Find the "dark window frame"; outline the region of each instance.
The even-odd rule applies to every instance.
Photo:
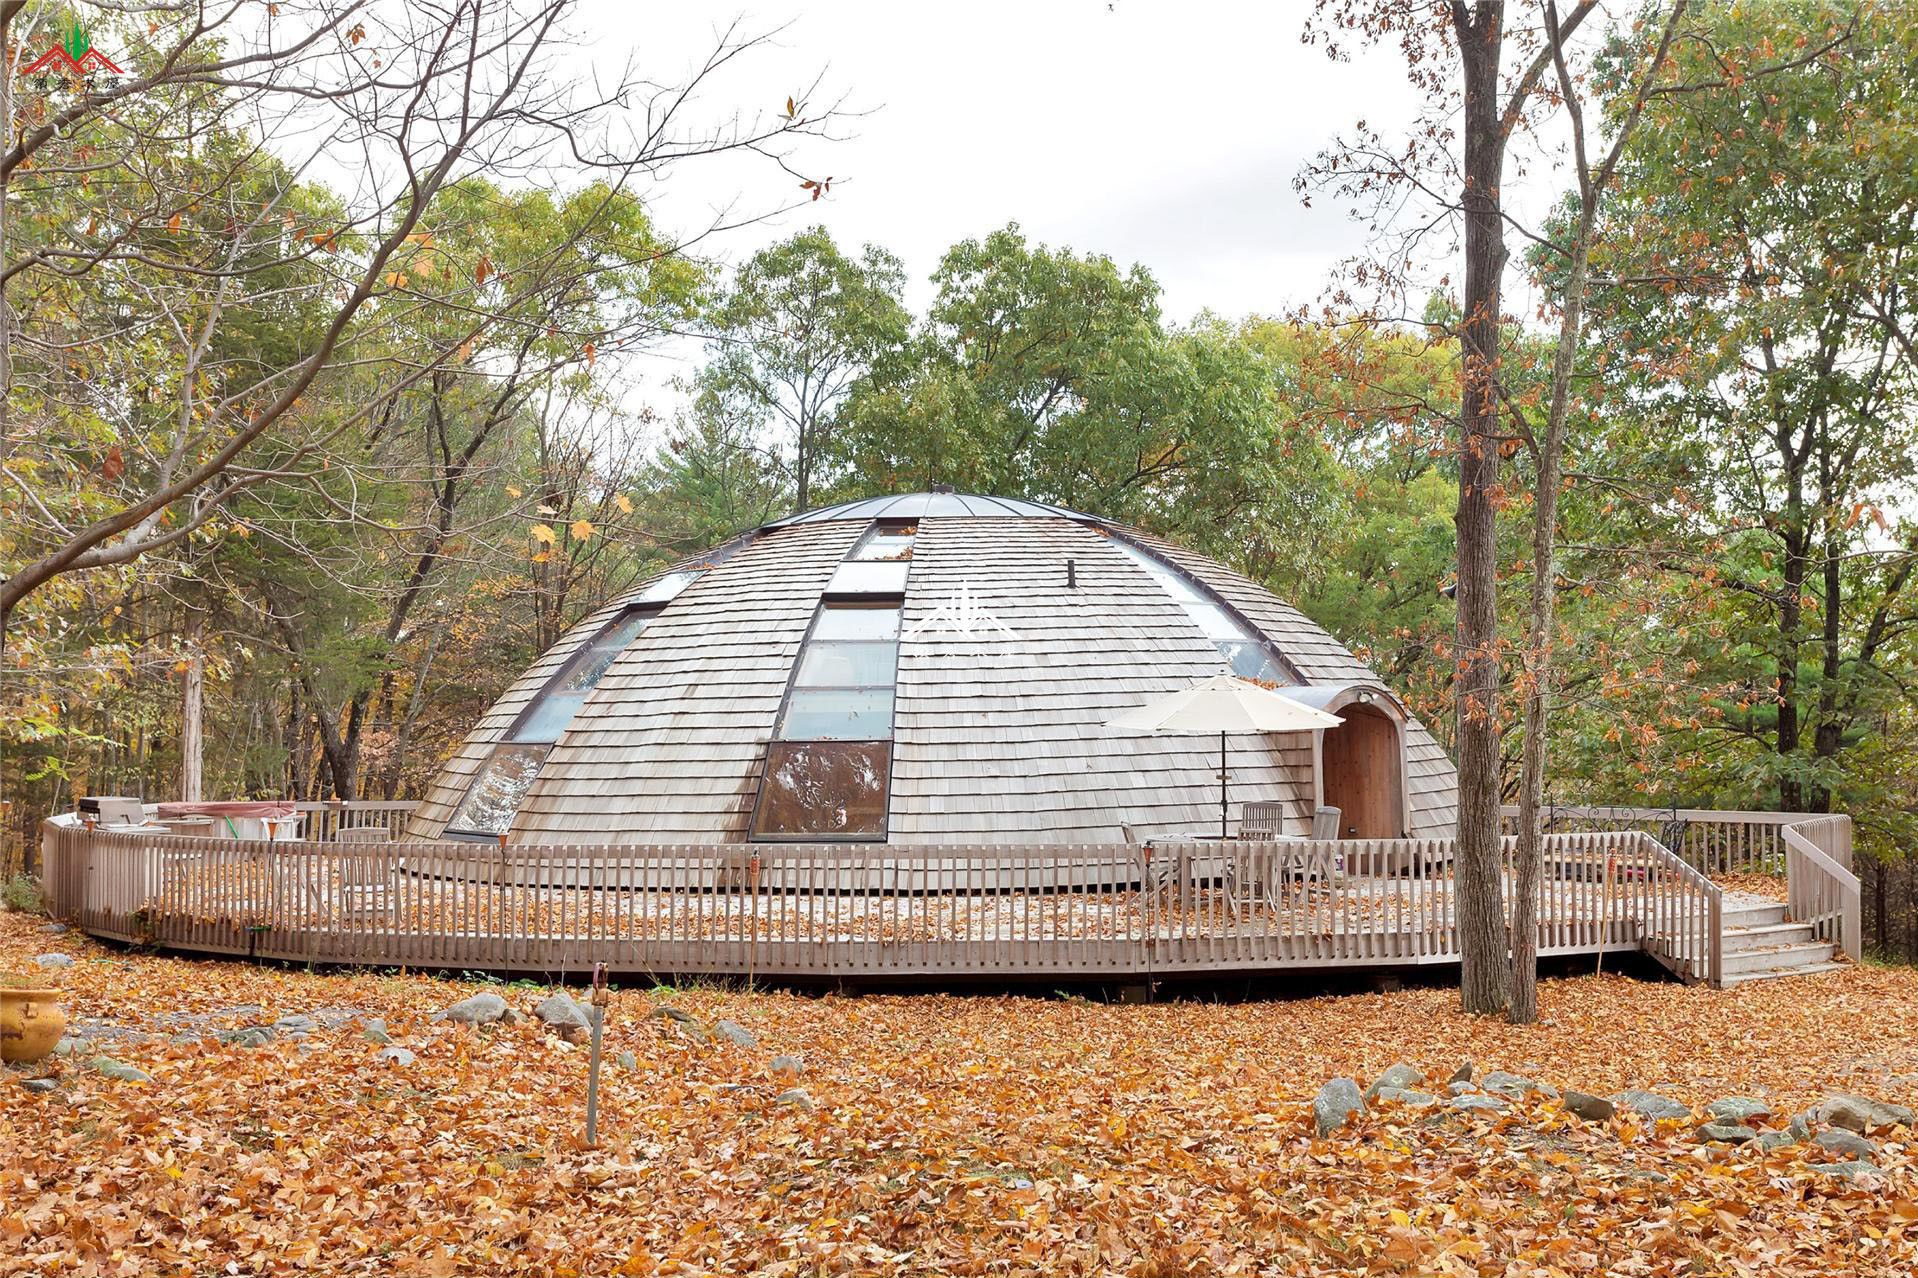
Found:
[[[782,733],[795,691],[871,691],[882,685],[858,685],[854,687],[811,685],[801,689],[797,683],[799,670],[824,616],[831,610],[892,611],[898,615],[901,636],[903,632],[904,595],[827,595],[821,599],[796,652],[763,756],[747,831],[748,842],[779,843],[834,842],[886,842],[890,836],[890,795],[896,739],[898,648],[899,636],[895,636],[893,676],[886,690],[892,693],[894,730],[882,738],[786,738]],[[833,747],[884,746],[886,750],[881,829],[871,833],[800,832],[796,833],[761,833],[760,824],[767,797],[767,785],[779,747],[791,744]]]

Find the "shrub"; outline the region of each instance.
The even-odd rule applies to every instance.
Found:
[[[0,905],[9,911],[37,914],[45,912],[38,881],[33,876],[23,873],[16,873],[0,880]]]

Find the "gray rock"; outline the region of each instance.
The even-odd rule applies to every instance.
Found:
[[[107,1056],[100,1056],[93,1059],[91,1066],[96,1072],[113,1079],[134,1082],[151,1082],[151,1075],[145,1071]]]
[[[1472,1082],[1463,1080],[1456,1080],[1447,1083],[1447,1091],[1454,1096],[1459,1096],[1478,1093],[1478,1089]]]
[[[699,1020],[695,1015],[677,1007],[665,1003],[654,1007],[648,1014],[649,1018],[662,1019],[667,1019],[682,1023],[698,1024]]]
[[[1479,1082],[1483,1090],[1516,1099],[1523,1099],[1533,1093],[1539,1093],[1553,1099],[1559,1098],[1556,1089],[1528,1078],[1500,1070],[1495,1070],[1487,1073]]]
[[[527,1019],[525,1015],[509,1005],[502,1013],[498,1022],[505,1025],[516,1025]]]
[[[1809,1164],[1813,1169],[1848,1181],[1864,1177],[1883,1175],[1882,1169],[1871,1163],[1857,1160],[1835,1163]]]
[[[754,1048],[758,1046],[758,1040],[749,1030],[733,1021],[722,1019],[715,1023],[714,1030],[729,1041],[742,1048]]]
[[[26,1091],[42,1094],[52,1093],[57,1090],[59,1080],[52,1078],[31,1078],[20,1080],[20,1084]]]
[[[274,1023],[273,1028],[276,1032],[295,1038],[302,1038],[321,1028],[320,1022],[313,1016],[297,1013],[280,1016]]]
[[[1390,1066],[1377,1077],[1365,1091],[1364,1098],[1369,1102],[1386,1088],[1401,1090],[1417,1088],[1425,1082],[1423,1072],[1408,1063],[1398,1062]]]
[[[77,1053],[82,1047],[81,1041],[73,1037],[64,1036],[56,1042],[53,1054],[60,1057],[69,1057]]]
[[[1438,1103],[1438,1098],[1430,1093],[1412,1088],[1384,1087],[1378,1089],[1372,1099],[1379,1102],[1400,1104],[1413,1108],[1429,1108]]]
[[[810,1111],[814,1108],[814,1104],[808,1092],[802,1088],[792,1088],[781,1092],[774,1098],[774,1104],[785,1106],[795,1106],[804,1110]]]
[[[363,1035],[366,1041],[380,1045],[392,1044],[393,1040],[387,1029],[386,1024],[383,1018],[369,1018],[363,1024]]]
[[[1363,1096],[1355,1081],[1348,1078],[1334,1078],[1322,1086],[1311,1105],[1317,1133],[1323,1137],[1344,1126],[1354,1114],[1362,1115],[1367,1111]]]
[[[780,1055],[774,1057],[770,1064],[770,1069],[773,1074],[788,1077],[796,1077],[803,1073],[803,1062],[799,1057],[791,1055]]]
[[[57,922],[49,922],[39,928],[40,933],[47,935],[64,935],[70,930],[67,924]]]
[[[616,1058],[616,1062],[622,1069],[631,1071],[639,1068],[638,1058],[630,1051],[621,1051]]]
[[[1500,1096],[1481,1094],[1466,1094],[1456,1096],[1447,1103],[1450,1108],[1463,1111],[1492,1111],[1503,1112],[1509,1110],[1510,1104],[1508,1100]]]
[[[1775,1131],[1761,1134],[1758,1139],[1758,1143],[1763,1150],[1768,1153],[1798,1143],[1798,1138],[1789,1131]]]
[[[1609,1097],[1615,1105],[1630,1109],[1642,1116],[1653,1119],[1681,1119],[1691,1117],[1690,1107],[1669,1098],[1657,1094],[1634,1089],[1628,1089]]]
[[[70,956],[59,953],[44,953],[34,957],[33,962],[43,969],[63,970],[74,966],[75,960]]]
[[[1608,1121],[1615,1115],[1616,1107],[1613,1102],[1604,1098],[1574,1090],[1567,1090],[1563,1098],[1564,1108],[1569,1112],[1587,1121],[1602,1122]]]
[[[1757,1140],[1759,1134],[1749,1126],[1728,1122],[1705,1123],[1696,1130],[1700,1139],[1709,1142],[1741,1144]]]
[[[490,1023],[501,1020],[508,1009],[505,1000],[499,995],[490,991],[480,993],[455,1003],[436,1015],[434,1019],[474,1025]]]
[[[398,1067],[412,1066],[416,1059],[415,1053],[408,1049],[398,1046],[387,1046],[377,1053],[376,1057],[379,1061]]]
[[[1787,1130],[1796,1142],[1802,1142],[1810,1139],[1811,1131],[1811,1122],[1810,1113],[1798,1113],[1792,1117],[1788,1124]]]
[[[1473,1063],[1468,1060],[1461,1064],[1458,1068],[1448,1079],[1448,1083],[1458,1083],[1471,1081],[1473,1077]]]
[[[1869,1159],[1877,1154],[1877,1145],[1870,1140],[1849,1130],[1835,1128],[1819,1132],[1812,1139],[1812,1143],[1823,1149],[1854,1159]]]
[[[1851,1094],[1837,1094],[1819,1103],[1809,1112],[1814,1120],[1849,1130],[1862,1135],[1880,1128],[1901,1125],[1909,1127],[1914,1125],[1913,1110],[1901,1106],[1889,1105]]]
[[[1763,1119],[1771,1117],[1771,1108],[1767,1102],[1752,1098],[1735,1098],[1716,1099],[1706,1107],[1713,1119],[1721,1123],[1746,1123],[1753,1119]]]
[[[591,1021],[588,1011],[562,989],[550,995],[536,1006],[533,1015],[551,1028],[590,1031]]]
[[[272,1042],[276,1036],[273,1028],[262,1026],[250,1026],[218,1032],[215,1036],[220,1042],[235,1046],[250,1048],[262,1047]]]

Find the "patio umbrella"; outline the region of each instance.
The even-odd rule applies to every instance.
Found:
[[[1224,673],[1112,717],[1104,726],[1143,733],[1220,733],[1221,837],[1227,837],[1226,737],[1228,733],[1301,732],[1333,727],[1343,722],[1340,717],[1303,704],[1256,683]]]

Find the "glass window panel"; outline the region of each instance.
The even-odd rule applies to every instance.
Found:
[[[1290,683],[1289,679],[1263,646],[1255,642],[1221,640],[1216,644],[1231,670],[1242,677],[1269,683]]]
[[[897,604],[874,607],[850,606],[827,606],[820,613],[812,635],[812,640],[890,640],[898,638],[900,609]]]
[[[909,569],[909,560],[890,560],[879,562],[844,562],[839,565],[826,589],[827,594],[900,595],[904,593]]]
[[[1219,642],[1231,640],[1250,640],[1250,634],[1223,609],[1209,603],[1195,603],[1185,605],[1186,611],[1207,638]]]
[[[796,687],[888,687],[893,684],[897,665],[897,644],[891,641],[867,642],[816,642],[807,645],[794,681]]]
[[[640,604],[663,604],[672,600],[688,586],[702,575],[702,571],[696,569],[669,573],[651,584],[633,598],[632,602]]]
[[[450,831],[498,836],[508,830],[520,804],[536,778],[552,747],[547,744],[507,744],[496,747],[474,778],[448,824]]]
[[[779,734],[785,740],[840,740],[873,741],[891,737],[893,694],[890,687],[861,689],[796,689],[791,693]]]
[[[555,743],[574,718],[585,699],[586,693],[554,691],[539,693],[514,729],[511,738],[514,742],[537,743]]]
[[[600,633],[570,660],[555,686],[557,691],[580,692],[592,689],[617,657],[658,613],[654,611],[640,611],[625,614]]]
[[[886,833],[889,784],[890,742],[778,742],[771,745],[754,824],[755,837],[799,836],[834,837],[882,836]]]
[[[867,561],[901,560],[910,558],[916,530],[914,526],[899,527],[882,525],[869,531],[861,538],[848,558],[852,560]]]

